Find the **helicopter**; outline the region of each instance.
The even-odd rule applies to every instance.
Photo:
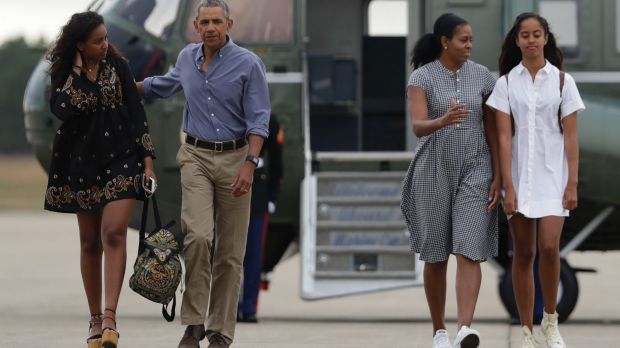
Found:
[[[565,257],[574,250],[619,250],[620,184],[616,179],[620,166],[620,139],[615,132],[620,129],[620,102],[616,101],[620,91],[620,29],[602,32],[601,28],[620,28],[620,0],[585,1],[523,0],[227,0],[235,25],[230,33],[236,43],[257,53],[266,65],[272,108],[286,134],[283,161],[285,169],[277,212],[270,219],[262,271],[271,272],[281,259],[297,250],[301,252],[301,298],[311,300],[411,286],[422,286],[423,263],[410,255],[406,228],[399,207],[401,183],[416,142],[406,111],[404,90],[409,72],[408,55],[418,37],[431,30],[434,19],[444,12],[453,12],[468,20],[477,38],[471,59],[494,70],[502,41],[517,14],[527,11],[538,12],[549,20],[565,56],[566,69],[575,77],[587,108],[580,116],[580,206],[566,221],[562,238],[561,289],[557,310],[562,321],[569,317],[579,298],[577,272],[593,270],[570,266]],[[189,43],[200,41],[192,26],[198,0],[95,0],[87,7],[104,15],[110,41],[126,56],[137,81],[165,73],[173,65],[179,51]],[[159,182],[158,195],[162,216],[180,217],[181,187],[175,156],[183,138],[181,127],[184,98],[178,95],[163,101],[144,102],[157,155],[155,166]],[[46,72],[50,64],[43,58],[30,76],[23,103],[27,139],[43,168],[49,167],[52,141],[59,122],[49,111],[50,80]],[[511,251],[506,219],[500,218],[500,254],[492,262],[498,270],[500,298],[512,317],[517,318],[510,273]],[[372,7],[382,2],[399,3],[404,10],[392,15],[406,17],[407,33],[395,36],[374,36],[369,33]],[[140,222],[137,210],[129,223],[136,228]]]

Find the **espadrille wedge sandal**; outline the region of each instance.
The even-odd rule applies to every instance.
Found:
[[[102,334],[97,334],[91,335],[92,328],[96,325],[102,325],[103,317],[101,313],[96,314],[92,314],[90,319],[89,326],[89,336],[86,341],[87,343],[87,348],[102,348]]]
[[[118,345],[119,335],[118,331],[110,327],[104,327],[101,340],[103,348],[117,348]],[[103,320],[108,319],[114,322],[115,327],[116,325],[115,316],[108,316],[104,315]],[[103,312],[111,312],[116,314],[114,310],[106,308]]]

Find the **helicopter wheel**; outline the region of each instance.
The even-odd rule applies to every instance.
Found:
[[[558,292],[558,301],[556,310],[559,315],[559,322],[563,322],[570,316],[576,305],[579,294],[579,287],[575,272],[565,259],[561,259],[560,272],[560,282]],[[519,319],[518,311],[514,295],[512,279],[512,271],[510,265],[501,277],[499,287],[499,291],[502,302],[512,319],[518,323]],[[537,317],[534,313],[534,323],[538,324],[542,318]]]

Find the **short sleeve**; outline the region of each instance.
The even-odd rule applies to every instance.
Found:
[[[413,71],[409,78],[408,83],[408,87],[411,86],[419,87],[426,92],[430,91],[431,85],[428,76],[425,72],[425,71],[421,69],[416,69],[418,70]]]
[[[575,82],[571,75],[565,72],[565,79],[563,88],[562,92],[561,113],[562,118],[567,116],[573,113],[578,112],[585,110],[585,106],[581,98]]]
[[[508,99],[508,88],[507,83],[506,76],[501,76],[497,81],[493,89],[491,94],[485,103],[494,110],[504,112],[502,113],[510,114],[510,107]]]
[[[492,92],[495,86],[497,80],[494,74],[490,72],[489,68],[484,68],[483,88],[482,93],[483,97],[485,97],[489,96]]]

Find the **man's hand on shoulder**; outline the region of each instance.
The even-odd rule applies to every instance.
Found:
[[[135,82],[138,93],[142,98],[144,96],[144,92],[143,81],[139,81],[141,82]]]

